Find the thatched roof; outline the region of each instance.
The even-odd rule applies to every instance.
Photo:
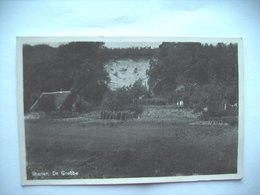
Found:
[[[39,109],[39,101],[42,99],[52,98],[54,99],[54,103],[55,107],[57,110],[61,108],[63,104],[71,93],[71,91],[59,91],[57,92],[45,92],[41,93],[40,97],[36,100],[34,104],[31,106],[30,111],[35,111]]]

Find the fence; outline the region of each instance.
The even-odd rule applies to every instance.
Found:
[[[135,114],[135,112],[131,111],[133,112],[126,110],[128,111],[109,111],[103,110],[102,112],[101,110],[100,117],[102,119],[106,119],[121,120],[127,120],[133,118],[134,118]]]

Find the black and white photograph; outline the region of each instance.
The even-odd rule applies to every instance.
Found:
[[[242,38],[197,38],[127,37],[17,37],[17,65],[20,141],[21,176],[23,185],[60,184],[115,184],[150,183],[213,180],[230,180],[242,178],[243,140],[243,128]]]

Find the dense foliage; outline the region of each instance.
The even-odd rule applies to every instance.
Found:
[[[165,97],[171,104],[180,99],[184,100],[186,106],[195,108],[201,111],[206,105],[212,115],[217,114],[223,105],[224,104],[234,104],[238,102],[238,79],[237,44],[227,44],[219,43],[215,45],[211,45],[198,43],[171,43],[165,42],[160,45],[157,55],[150,62],[150,70],[146,73],[150,76],[148,81],[150,88],[156,96]],[[177,91],[179,85],[183,85],[185,90],[181,92]]]
[[[154,54],[154,50],[148,47],[142,48],[108,48],[104,46],[104,43],[100,42],[71,42],[67,44],[63,44],[56,48],[46,45],[37,45],[33,46],[29,45],[23,45],[23,52],[24,76],[24,107],[26,112],[37,98],[39,97],[42,92],[47,92],[63,90],[71,90],[73,94],[76,94],[82,97],[86,101],[94,105],[98,105],[102,99],[103,95],[108,91],[107,85],[109,81],[108,73],[104,70],[104,64],[110,60],[123,59],[135,59],[144,58],[148,59]]]
[[[24,88],[25,110],[26,112],[41,92],[47,91],[72,90],[76,93],[83,96],[84,98],[92,103],[96,103],[102,96],[102,94],[97,94],[106,90],[106,84],[109,80],[108,76],[103,67],[104,59],[99,57],[99,53],[104,44],[100,42],[73,42],[68,44],[59,46],[58,48],[53,48],[47,45],[35,45],[37,46],[24,45],[23,49],[24,75]],[[88,93],[85,91],[95,89],[92,93]],[[80,83],[84,81],[84,86]]]
[[[148,95],[148,89],[142,84],[142,80],[137,80],[134,84],[127,87],[123,87],[114,91],[110,91],[105,94],[101,103],[101,105],[102,109],[107,110],[116,111],[127,110],[131,110],[139,112],[140,111],[136,101],[139,97]]]
[[[137,102],[145,104],[176,104],[176,102],[182,100],[186,107],[192,108],[196,111],[201,111],[207,106],[209,116],[214,116],[223,115],[223,106],[237,104],[238,102],[238,66],[237,45],[220,43],[212,45],[199,43],[169,42],[164,42],[157,48],[145,47],[141,48],[137,47],[127,48],[107,48],[103,42],[71,42],[55,48],[48,45],[24,45],[23,50],[24,78],[24,103],[26,112],[42,92],[47,92],[63,90],[71,90],[73,95],[80,97],[80,101],[76,102],[77,110],[81,110],[81,106],[85,110],[91,110],[93,106],[100,106],[104,109],[113,110],[121,110],[128,109],[133,106]],[[141,80],[137,81],[132,86],[124,87],[115,91],[111,91],[108,86],[110,80],[107,72],[105,71],[104,66],[109,61],[119,59],[145,59],[150,60],[150,68],[147,72],[148,78],[149,89],[143,86]],[[43,106],[47,102],[42,102]],[[52,108],[45,108],[48,110]]]

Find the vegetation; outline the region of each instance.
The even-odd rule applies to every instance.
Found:
[[[170,176],[189,175],[220,174],[237,173],[237,131],[235,127],[217,126],[189,126],[186,124],[173,125],[166,123],[125,122],[112,125],[95,124],[47,120],[41,120],[37,121],[26,121],[26,132],[27,175],[28,179],[63,179],[98,178],[143,177]],[[80,173],[74,176],[51,175],[52,171],[71,171]],[[31,175],[33,171],[36,172],[50,172],[49,176],[39,177]]]
[[[80,95],[86,101],[93,105],[97,105],[101,102],[103,95],[109,91],[108,86],[109,78],[107,73],[104,69],[104,64],[110,60],[132,58],[136,59],[141,58],[149,58],[154,55],[154,49],[148,48],[124,48],[118,49],[106,48],[102,42],[69,42],[71,43],[60,45],[57,49],[47,45],[37,45],[33,46],[29,45],[23,45],[23,52],[24,76],[24,109],[27,113],[30,107],[40,95],[42,93],[40,92],[66,90],[72,90],[72,94]]]
[[[166,99],[162,98],[154,97],[152,98],[138,99],[137,102],[138,104],[143,105],[166,105],[167,103]]]
[[[75,106],[74,110],[72,109],[74,111],[81,113],[86,112],[84,113],[89,112],[92,110],[93,110],[93,105],[92,105],[88,102],[84,100],[85,99],[81,97],[77,97],[75,101]]]
[[[142,104],[155,104],[159,105],[170,104],[174,104],[180,100],[184,101],[184,106],[201,112],[206,107],[208,112],[203,114],[205,118],[224,116],[223,111],[224,105],[238,104],[238,78],[237,45],[219,43],[215,45],[211,45],[199,43],[167,42],[163,42],[158,48],[153,49],[149,47],[139,48],[106,48],[103,42],[71,42],[55,48],[45,45],[24,45],[23,51],[24,67],[24,99],[25,113],[42,92],[47,91],[71,90],[73,96],[80,96],[82,100],[88,103],[88,108],[77,108],[77,110],[91,110],[91,106],[104,108],[110,110],[117,110],[128,109],[135,106],[136,101]],[[147,72],[148,78],[149,89],[143,86],[141,79],[131,86],[125,87],[112,91],[108,88],[109,77],[103,66],[110,60],[125,59],[141,59],[150,59],[150,68]],[[146,100],[138,100],[139,97],[150,98]],[[79,105],[86,105],[86,103]]]
[[[73,89],[73,93],[76,93],[82,96],[88,101],[94,104],[100,101],[103,92],[106,91],[106,83],[109,79],[103,67],[104,60],[99,57],[99,52],[104,44],[100,42],[73,42],[68,44],[59,46],[57,49],[46,45],[35,45],[37,46],[24,45],[23,49],[24,69],[24,88],[25,110],[26,112],[42,91],[51,91],[68,90]],[[92,90],[91,94],[88,90]]]
[[[137,80],[131,87],[131,85],[127,87],[123,87],[115,91],[110,91],[105,94],[101,103],[101,107],[103,110],[118,111],[127,110],[134,111],[136,115],[142,112],[142,107],[135,102],[135,100],[139,98],[140,96],[144,96],[148,94],[148,89],[143,85],[141,80]]]
[[[224,109],[224,106],[238,103],[238,78],[237,45],[219,43],[215,45],[210,45],[198,43],[172,43],[164,42],[157,49],[147,48],[106,48],[103,42],[72,42],[55,48],[45,45],[24,45],[23,49],[24,71],[24,104],[26,112],[42,92],[68,90],[72,92],[65,105],[68,111],[61,110],[52,112],[55,106],[52,98],[40,100],[39,106],[42,111],[50,113],[51,117],[25,119],[27,175],[28,179],[105,178],[192,175],[237,173],[237,146],[238,142],[237,119],[238,113],[237,109]],[[143,85],[141,79],[131,85],[114,90],[108,88],[109,77],[103,66],[110,60],[127,59],[150,59],[150,68],[147,72],[149,88]],[[100,120],[101,111],[111,113],[128,113],[137,115],[143,111],[141,118],[126,121]],[[209,120],[213,118],[229,124],[216,125],[205,123],[210,121],[196,121],[202,110],[201,119]],[[79,173],[75,176],[52,175],[51,171],[75,171]],[[186,109],[176,108],[176,101],[182,100]],[[49,172],[48,176],[34,176],[32,172]],[[67,118],[75,116],[82,116],[83,112],[85,117]],[[195,121],[203,123],[190,123]]]
[[[198,111],[202,111],[204,107],[208,107],[208,112],[209,116],[217,116],[223,108],[224,104],[234,104],[238,102],[238,79],[237,44],[227,44],[219,43],[216,45],[212,45],[197,43],[171,43],[165,42],[160,45],[156,57],[151,60],[150,64],[150,68],[147,73],[149,77],[149,81],[148,81],[150,88],[156,96],[160,96],[166,98],[170,102],[174,102],[179,99],[184,100],[186,106],[193,108]],[[185,90],[181,92],[175,90],[179,85],[184,85]]]

